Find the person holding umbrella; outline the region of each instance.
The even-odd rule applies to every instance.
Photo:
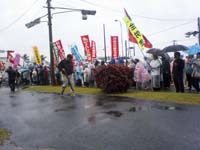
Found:
[[[184,93],[184,83],[183,79],[184,75],[184,69],[185,63],[183,59],[181,59],[181,57],[180,52],[175,52],[174,55],[174,59],[175,59],[173,63],[172,73],[173,77],[174,84],[176,89],[176,92],[180,92]]]
[[[200,91],[199,83],[200,79],[200,51],[198,54],[197,52],[196,58],[193,63],[193,71],[191,77],[192,75],[192,84],[194,87],[197,93],[199,93]]]
[[[155,91],[159,91],[161,87],[161,70],[162,62],[159,60],[157,55],[153,55],[153,59],[150,63],[151,70],[151,74],[152,80],[151,78],[152,86],[153,90]]]

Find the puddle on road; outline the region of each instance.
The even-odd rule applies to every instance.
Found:
[[[11,107],[14,108],[18,106],[20,104],[15,103],[11,103]]]
[[[130,108],[129,111],[130,112],[136,112],[136,106],[135,108],[134,106]]]
[[[14,150],[55,150],[57,149],[47,148],[38,148],[24,147],[15,147]]]
[[[116,117],[121,117],[122,116],[122,112],[114,110],[106,112],[105,111],[106,114]]]
[[[101,106],[105,109],[109,109],[117,106],[117,104],[115,103],[105,103]]]
[[[178,106],[165,106],[159,105],[155,105],[151,107],[154,108],[161,110],[183,110],[183,108]]]
[[[160,105],[141,105],[137,106],[137,103],[135,106],[129,107],[131,108],[127,111],[132,112],[147,111],[151,111],[156,109],[161,110],[182,110],[185,108],[178,106],[174,106]]]
[[[44,98],[40,98],[39,101],[40,102],[45,102],[49,101],[49,97],[42,97]]]
[[[111,117],[108,116],[104,113],[95,113],[97,112],[94,113],[89,115],[87,119],[87,120],[89,124],[94,125],[98,122],[99,123],[106,123],[110,121],[111,121]]]
[[[72,110],[76,108],[76,106],[72,105],[62,108],[55,109],[54,112],[67,111]]]
[[[138,112],[147,111],[151,111],[152,110],[150,106],[144,105],[145,106],[138,105],[140,106],[136,105],[132,105],[134,106],[129,107],[128,112]]]

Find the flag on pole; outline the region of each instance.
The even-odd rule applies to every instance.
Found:
[[[112,58],[118,59],[119,55],[119,47],[118,36],[111,36],[111,50]]]
[[[17,68],[18,65],[20,65],[20,59],[21,55],[17,53],[16,55],[15,53],[15,57],[13,67],[16,68]]]
[[[76,60],[76,61],[81,62],[82,60],[82,58],[79,52],[78,53],[78,49],[77,45],[72,45],[71,47],[71,51]]]
[[[63,60],[65,56],[65,52],[63,48],[61,40],[57,40],[59,41],[54,42],[54,48],[57,49],[57,52],[61,60]]]
[[[2,71],[6,69],[5,64],[3,61],[0,61],[0,71]]]
[[[152,48],[153,47],[149,40],[137,29],[135,25],[132,21],[131,17],[130,17],[125,9],[124,8],[125,14],[125,21],[128,27],[129,32],[128,30],[129,41],[134,43],[138,44],[141,49],[144,49],[144,47],[148,48]]]
[[[92,40],[91,42],[92,54],[92,58],[96,58],[96,42]]]
[[[60,61],[59,60],[58,48],[57,48],[55,43],[52,43],[51,45],[53,49],[53,56],[54,54],[53,59],[55,59],[54,62],[54,64],[56,64]]]
[[[14,64],[14,58],[12,54],[13,53],[15,52],[13,50],[9,50],[8,52],[7,50],[7,57],[8,61],[12,64]]]
[[[92,60],[92,49],[90,45],[89,35],[88,37],[88,35],[85,35],[81,36],[82,43],[85,51],[85,53],[87,57],[87,61],[91,62]]]
[[[41,59],[41,58],[38,47],[37,46],[33,46],[33,51],[36,64],[42,64]]]

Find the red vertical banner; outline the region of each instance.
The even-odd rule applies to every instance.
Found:
[[[8,52],[7,50],[7,58],[11,64],[14,64],[14,58],[12,54],[13,53],[15,52],[13,50],[9,50]]]
[[[111,54],[112,58],[113,58],[117,59],[119,56],[119,45],[118,36],[111,36]]]
[[[59,40],[55,42],[54,43],[57,49],[58,53],[59,56],[61,60],[63,60],[65,56],[65,53],[62,45],[61,40]]]
[[[0,61],[0,71],[2,71],[6,69],[5,64],[3,61]]]
[[[92,54],[92,58],[96,58],[96,42],[92,40],[91,42]]]
[[[87,61],[91,62],[92,60],[92,49],[90,45],[89,35],[88,37],[88,35],[84,35],[82,36],[81,37],[82,43],[84,47],[85,53],[85,54],[87,57]]]
[[[17,68],[18,65],[20,65],[20,61],[21,55],[19,54],[15,54],[14,62],[13,67],[16,68]]]

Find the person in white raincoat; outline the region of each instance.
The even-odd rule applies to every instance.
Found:
[[[162,65],[160,60],[159,60],[157,55],[153,55],[153,61],[152,59],[150,63],[151,71],[151,78],[152,76],[151,80],[152,88],[154,91],[159,91],[161,87],[160,86],[161,76],[161,72],[160,68],[161,70],[161,65]]]

